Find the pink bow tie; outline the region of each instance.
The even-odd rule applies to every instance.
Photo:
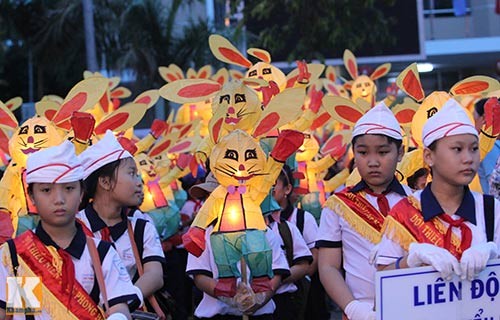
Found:
[[[246,191],[246,187],[247,186],[243,185],[238,186],[230,185],[227,187],[227,191],[231,194],[235,194],[233,193],[238,192],[240,194],[244,194]]]

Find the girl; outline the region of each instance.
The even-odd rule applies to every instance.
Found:
[[[446,279],[451,279],[454,274],[471,281],[478,273],[484,269],[489,259],[497,257],[498,233],[487,243],[485,217],[485,204],[493,200],[469,190],[468,185],[476,174],[479,164],[478,134],[462,106],[453,99],[449,99],[440,111],[428,120],[423,128],[424,160],[431,169],[432,181],[425,188],[402,200],[393,207],[385,222],[382,240],[379,247],[377,262],[379,270],[415,267],[423,265],[431,265]],[[498,213],[491,221],[498,231],[500,221]],[[490,208],[499,213],[500,205],[496,200]]]
[[[119,143],[111,131],[107,131],[103,138],[80,154],[80,158],[83,166],[86,189],[86,193],[83,205],[84,209],[79,212],[77,216],[88,231],[97,238],[113,242],[126,267],[128,272],[134,283],[139,289],[145,299],[161,288],[163,284],[163,277],[162,264],[164,264],[164,256],[156,229],[152,224],[143,219],[127,216],[128,207],[139,206],[143,196],[141,182],[134,159]],[[132,247],[131,239],[133,239],[138,249],[140,261],[136,261]],[[137,263],[142,263],[144,272],[140,277],[137,271]]]
[[[5,319],[6,312],[12,314],[6,297],[6,276],[37,276],[42,282],[41,314],[34,316],[26,315],[26,319],[104,319],[104,315],[98,306],[102,306],[103,300],[99,293],[102,288],[95,283],[96,273],[96,262],[101,265],[107,297],[109,319],[130,319],[127,302],[139,299],[124,266],[117,253],[109,243],[86,237],[80,224],[74,221],[83,193],[82,187],[83,171],[76,157],[74,147],[69,141],[65,141],[61,145],[41,150],[28,157],[26,180],[28,184],[28,193],[36,207],[41,220],[34,232],[29,230],[3,246],[0,250],[3,262],[0,266],[0,319]],[[91,253],[92,248],[99,256],[104,257],[100,262],[97,254],[93,257]],[[13,314],[16,320],[20,315]]]

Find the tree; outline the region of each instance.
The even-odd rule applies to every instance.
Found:
[[[310,59],[340,58],[345,48],[353,50],[371,50],[375,53],[380,50],[377,44],[390,44],[395,40],[391,37],[390,28],[394,21],[384,15],[384,10],[393,6],[396,0],[383,0],[379,1],[369,0],[352,1],[344,0],[318,0],[314,1],[300,0],[245,0],[244,17],[242,22],[248,31],[248,47],[264,48],[270,52],[274,61],[281,60],[292,61],[298,59],[312,60]]]

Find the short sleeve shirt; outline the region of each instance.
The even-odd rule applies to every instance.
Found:
[[[139,223],[145,223],[144,228],[144,232],[142,236],[143,242],[143,251],[141,259],[143,264],[152,261],[157,261],[164,264],[165,259],[158,234],[155,227],[150,223],[144,220],[132,217],[128,217],[123,216],[123,220],[117,224],[109,228],[111,239],[131,278],[133,279],[136,277],[137,267],[129,235],[127,229],[127,221],[131,222],[134,233]],[[101,230],[107,227],[106,223],[102,220],[90,204],[86,209],[80,211],[77,216],[85,226],[91,230],[95,238],[102,239]]]
[[[139,298],[124,265],[117,253],[111,245],[108,245],[108,249],[102,263],[102,269],[109,305],[113,306],[119,303],[126,303]],[[99,293],[99,288],[94,288],[95,284],[95,277],[92,260],[86,242],[86,237],[81,226],[77,223],[77,232],[69,246],[64,250],[69,253],[74,264],[75,274],[75,278],[82,286],[85,291],[90,294],[93,299],[98,300],[101,307],[104,303],[101,294],[98,298],[93,296],[92,292]],[[11,261],[6,261],[4,253],[9,251],[7,243],[0,248],[0,256],[2,257],[0,265],[0,307],[5,309],[6,305],[6,277],[13,276],[12,264]],[[58,248],[56,244],[39,224],[35,231],[35,235],[46,245]],[[42,310],[42,314],[34,317],[38,320],[51,318],[46,311]],[[20,264],[17,274],[24,274]],[[20,316],[14,316],[14,319],[25,319],[24,315]],[[99,246],[100,240],[94,239],[96,246]]]
[[[375,296],[375,289],[374,285],[376,268],[368,262],[371,251],[376,245],[369,241],[352,228],[348,222],[329,208],[325,207],[322,212],[316,245],[319,248],[342,248],[343,260],[343,265],[346,272],[345,280],[355,299],[373,304]],[[388,187],[386,196],[390,209],[399,201],[407,195],[411,194],[411,190],[406,186],[400,184],[394,179],[390,186]],[[376,197],[365,192],[365,199],[375,208],[379,210]],[[350,190],[354,192],[360,191],[367,187],[363,180]]]
[[[463,216],[466,220],[465,224],[472,230],[472,239],[471,246],[486,242],[486,232],[484,214],[484,206],[483,195],[477,192],[473,192],[466,188],[464,198],[460,206],[455,214],[450,217],[455,220]],[[405,251],[400,244],[383,235],[380,243],[376,261],[380,265],[388,265],[393,263],[399,258],[405,256]],[[429,185],[423,190],[416,191],[413,195],[421,204],[422,212],[425,222],[427,217],[430,218],[444,212],[432,193]],[[500,203],[495,199],[494,209],[495,211],[495,228],[494,241],[498,246],[500,243],[500,235],[498,231],[500,230]],[[459,228],[453,228],[452,232],[461,238],[461,233]],[[446,229],[449,224],[440,219]]]
[[[210,241],[210,233],[214,227],[208,227],[205,234],[206,243],[206,247],[202,254],[198,257],[188,253],[188,259],[186,271],[188,275],[194,276],[200,274],[208,276],[217,279],[218,277],[218,270],[212,252]],[[196,309],[194,315],[199,318],[209,318],[218,315],[243,315],[238,309],[233,308],[221,301],[203,292],[203,297],[200,303]],[[268,228],[266,232],[266,237],[272,250],[272,269],[275,274],[289,275],[289,269],[283,249],[283,243],[280,238]],[[275,307],[275,303],[271,300],[265,305],[254,313],[254,315],[273,314]],[[250,271],[248,268],[247,273],[250,277]],[[240,268],[239,262],[237,267]]]

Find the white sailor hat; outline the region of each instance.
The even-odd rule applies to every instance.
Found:
[[[72,143],[66,140],[59,145],[43,149],[32,154],[27,158],[26,173],[26,183],[65,183],[78,181],[82,179],[84,174],[82,166],[75,153],[75,149]]]
[[[85,150],[79,155],[79,158],[84,170],[84,179],[85,179],[97,170],[107,164],[120,159],[132,157],[130,153],[124,149],[110,130],[107,130],[103,138],[96,143]]]
[[[356,123],[353,129],[352,138],[360,135],[369,134],[378,134],[387,136],[398,140],[402,140],[401,128],[399,123],[391,110],[387,107],[383,101],[375,106],[362,116]]]
[[[463,107],[454,99],[450,98],[437,113],[435,113],[432,117],[428,119],[424,125],[422,135],[422,140],[425,148],[427,147],[437,140],[447,136],[463,134],[470,134],[478,136],[478,132]]]

